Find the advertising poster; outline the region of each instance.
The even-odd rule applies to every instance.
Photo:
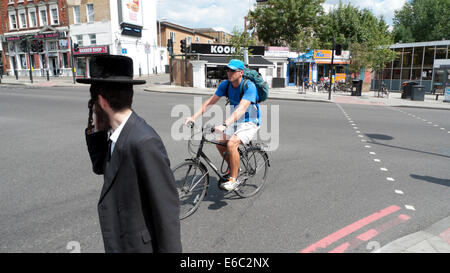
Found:
[[[447,86],[445,89],[445,93],[444,102],[450,102],[450,86]]]
[[[119,7],[121,11],[121,22],[119,23],[125,23],[137,26],[143,26],[143,15],[142,0],[119,0]]]

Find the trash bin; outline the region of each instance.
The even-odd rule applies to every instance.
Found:
[[[421,85],[413,85],[412,87],[411,96],[411,100],[418,101],[424,101],[425,97],[425,86]]]
[[[362,90],[363,80],[352,80],[352,89],[351,96],[361,96],[362,94]]]
[[[272,81],[272,88],[285,88],[285,84],[286,80],[285,78],[273,78]]]
[[[417,85],[418,85],[418,83],[414,81],[406,81],[402,83],[402,93],[401,97],[402,99],[406,99],[411,98],[412,86]]]

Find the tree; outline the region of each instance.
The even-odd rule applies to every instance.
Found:
[[[349,67],[350,73],[359,73],[363,67],[368,69],[383,70],[386,63],[391,62],[395,55],[389,48],[393,41],[392,36],[389,31],[389,27],[383,18],[377,18],[369,9],[360,9],[350,4],[343,5],[341,1],[338,6],[322,17],[323,23],[318,29],[318,36],[320,40],[322,48],[332,48],[332,38],[335,37],[336,44],[342,44],[343,50],[349,50],[351,54],[351,62]]]
[[[437,40],[448,39],[450,38],[450,27],[448,26],[450,19],[450,0],[412,0],[406,3],[400,10],[396,11],[393,20],[393,31],[395,42],[420,42]]]
[[[256,41],[251,37],[250,37],[249,33],[240,31],[235,27],[232,32],[232,36],[230,40],[230,44],[234,47],[236,51],[235,52],[232,56],[233,59],[237,59],[244,60],[244,48],[249,48],[247,47],[256,45]],[[251,49],[248,54],[251,55]]]
[[[257,31],[258,39],[269,45],[276,46],[290,46],[291,48],[298,49],[316,43],[317,39],[313,37],[315,33],[314,29],[320,22],[323,11],[322,5],[326,0],[269,0],[266,5],[261,6],[250,12],[249,17],[251,22],[249,28]]]

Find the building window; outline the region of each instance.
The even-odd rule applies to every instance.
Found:
[[[19,11],[20,24],[20,28],[26,28],[27,26],[27,20],[26,16],[25,11]]]
[[[170,32],[170,40],[171,38],[174,43],[176,42],[176,33],[174,32]]]
[[[50,11],[51,15],[52,25],[57,25],[59,24],[58,11],[57,7],[51,7]]]
[[[86,15],[87,13],[87,22],[89,23],[94,22],[94,4],[87,4],[86,7],[87,11]]]
[[[433,46],[428,46],[430,47],[425,47],[424,65],[423,67],[426,68],[432,68],[433,66],[434,61],[435,47]]]
[[[95,45],[97,44],[96,39],[96,34],[89,34],[90,43],[91,45]]]
[[[65,68],[69,68],[68,55],[68,53],[63,53],[62,56],[62,60],[61,58],[62,63],[62,67]]]
[[[35,10],[31,10],[29,11],[30,27],[36,27],[37,25],[37,19],[36,12]]]
[[[415,47],[414,49],[413,64],[413,68],[422,68],[423,54],[423,47]]]
[[[9,53],[14,53],[15,51],[15,42],[11,42],[8,44],[9,46],[8,45]]]
[[[23,69],[27,69],[27,64],[25,54],[20,54],[22,55],[18,55],[20,56],[20,60],[21,68]]]
[[[200,39],[197,35],[196,40],[196,42],[200,42]]]
[[[57,51],[58,49],[57,41],[49,41],[48,44],[48,50],[51,51]]]
[[[436,59],[446,59],[447,49],[447,47],[445,46],[437,46],[436,49]]]
[[[8,4],[14,4],[14,0],[8,0]]]
[[[41,26],[45,26],[48,25],[47,12],[46,8],[44,7],[43,9],[39,9],[40,20],[40,24]]]
[[[80,24],[81,22],[80,7],[81,6],[75,6],[73,7],[74,19],[74,24]]]
[[[14,14],[10,14],[9,19],[10,17],[10,29],[17,29],[17,22],[16,15]]]
[[[77,43],[79,47],[82,47],[83,45],[83,35],[76,35],[75,38],[76,36]]]

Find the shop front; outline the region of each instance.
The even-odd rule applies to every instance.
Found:
[[[226,64],[232,59],[237,58],[235,48],[230,45],[197,44],[195,44],[194,42],[191,46],[190,62],[193,64],[194,69],[193,74],[194,79],[193,84],[196,87],[203,87],[214,88],[218,86],[221,81],[227,79]],[[258,71],[266,81],[272,76],[272,72],[275,65],[271,62],[264,58],[265,48],[264,46],[253,46],[248,48],[251,55],[249,58],[249,68]]]
[[[76,77],[79,78],[87,78],[89,75],[89,61],[93,56],[102,55],[108,55],[110,54],[109,45],[105,45],[103,46],[102,46],[79,47],[77,51],[74,50],[73,55],[75,66]]]
[[[5,34],[3,41],[7,50],[5,54],[8,69],[7,72],[9,75],[28,76],[31,69],[34,76],[46,76],[47,72],[51,76],[71,76],[71,64],[69,60],[70,54],[68,39],[65,32],[52,32],[42,31],[37,33],[24,35],[19,35],[12,33]]]
[[[288,83],[289,86],[302,85],[304,82],[309,84],[316,83],[323,81],[328,81],[331,72],[333,68],[331,64],[332,58],[332,50],[312,50],[297,57],[289,59],[289,68],[287,73]],[[350,62],[350,56],[349,51],[343,51],[340,56],[334,56],[333,64],[334,68],[333,74],[336,78],[335,80],[333,76],[333,81],[345,81],[349,74],[348,70],[348,66]]]

